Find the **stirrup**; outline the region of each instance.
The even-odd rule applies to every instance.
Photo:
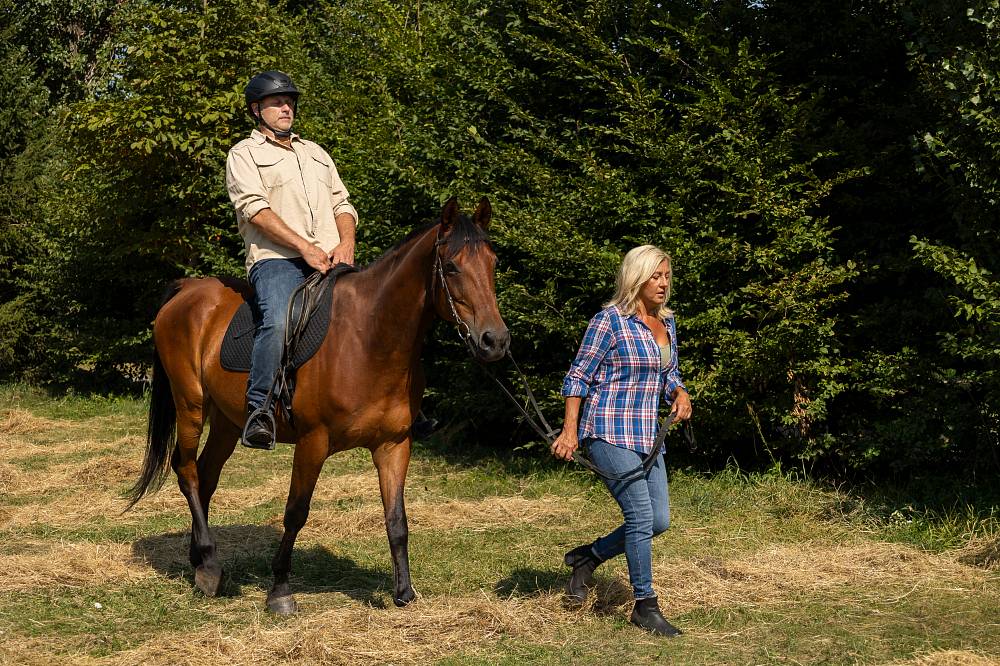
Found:
[[[262,407],[254,410],[248,416],[241,435],[240,442],[245,447],[270,451],[275,449],[276,429],[276,423],[275,418],[271,411]]]

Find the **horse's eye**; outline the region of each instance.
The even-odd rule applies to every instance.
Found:
[[[449,261],[450,262],[445,263],[444,268],[445,275],[449,276],[456,275],[460,272],[459,268],[453,262]]]

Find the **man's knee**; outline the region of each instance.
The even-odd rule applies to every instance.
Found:
[[[286,313],[283,308],[280,312],[276,309],[265,313],[262,319],[259,331],[262,336],[274,336],[283,339],[287,325]]]

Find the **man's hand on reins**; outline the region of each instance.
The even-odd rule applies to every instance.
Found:
[[[312,244],[304,243],[301,251],[303,258],[309,266],[322,273],[329,271],[332,266],[330,259],[324,250]]]
[[[354,261],[354,256],[355,244],[353,240],[344,239],[331,251],[329,259],[332,265],[339,263],[343,263],[353,265]]]

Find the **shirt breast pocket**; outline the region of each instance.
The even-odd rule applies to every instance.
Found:
[[[312,154],[312,163],[313,171],[317,179],[318,180],[329,188],[332,184],[331,164],[320,157]]]
[[[330,200],[332,184],[331,164],[319,157],[313,154],[310,161],[311,170],[314,176],[314,186],[310,188],[310,203],[314,210],[318,210],[324,207],[331,205]]]
[[[264,187],[270,192],[281,188],[295,177],[295,170],[286,156],[265,156],[259,158],[255,155],[255,162],[258,168]]]

